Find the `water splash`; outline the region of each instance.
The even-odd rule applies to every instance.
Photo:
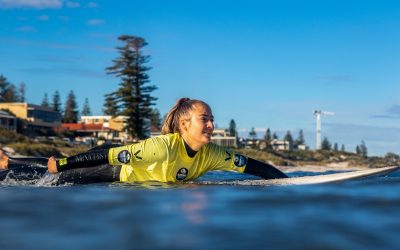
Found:
[[[19,168],[7,170],[0,172],[2,179],[0,182],[0,186],[25,186],[44,187],[59,186],[58,182],[59,178],[59,174],[51,174],[42,168],[36,168],[32,165],[33,166],[26,166],[23,168],[17,169]],[[67,183],[62,185],[72,185]],[[25,170],[29,169],[29,171]]]

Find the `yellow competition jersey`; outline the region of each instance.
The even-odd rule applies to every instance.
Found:
[[[164,182],[173,182],[194,180],[208,171],[215,170],[221,170],[241,172],[243,173],[248,159],[242,155],[236,154],[229,149],[210,143],[204,146],[192,158],[188,156],[183,139],[178,133],[158,136],[148,139],[136,144],[109,149],[109,163],[112,165],[122,165],[120,176],[120,181],[125,182],[148,181],[150,180]]]

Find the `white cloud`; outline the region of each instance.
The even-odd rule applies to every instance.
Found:
[[[6,9],[13,8],[32,8],[37,9],[56,8],[61,8],[63,4],[61,0],[0,0],[0,8]]]
[[[30,26],[23,26],[16,28],[16,31],[21,32],[25,32],[29,33],[36,32],[36,29],[34,27]]]
[[[373,115],[370,117],[374,118],[389,119],[399,119],[400,117],[400,105],[393,105],[385,111],[388,112],[385,114]]]
[[[79,8],[80,7],[80,3],[76,2],[68,1],[67,0],[66,5],[68,8]]]
[[[45,15],[40,15],[42,16],[38,16],[37,19],[41,21],[48,21],[49,20],[49,16]]]
[[[100,19],[90,19],[92,20],[88,20],[87,23],[88,25],[92,26],[96,26],[101,25],[105,23],[105,21]]]
[[[400,105],[394,105],[388,109],[387,112],[395,116],[400,116]]]

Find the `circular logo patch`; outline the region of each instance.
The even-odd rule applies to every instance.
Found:
[[[189,171],[188,170],[187,168],[182,168],[180,169],[179,169],[176,175],[176,179],[179,181],[180,181],[184,180],[187,176]]]
[[[120,152],[119,151],[118,157],[118,161],[125,164],[129,163],[130,161],[131,156],[128,150],[124,150]]]
[[[247,158],[245,156],[237,154],[235,154],[234,163],[236,167],[241,167],[245,166],[247,162]]]

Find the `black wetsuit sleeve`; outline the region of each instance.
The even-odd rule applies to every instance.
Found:
[[[245,173],[257,176],[266,179],[288,178],[288,176],[273,166],[269,164],[265,163],[249,158],[248,157],[246,166],[244,172]]]
[[[103,149],[101,150],[93,150],[80,154],[66,158],[61,159],[56,161],[57,165],[57,169],[59,173],[60,172],[67,170],[79,168],[87,168],[99,165],[108,163],[108,153],[109,149]]]

